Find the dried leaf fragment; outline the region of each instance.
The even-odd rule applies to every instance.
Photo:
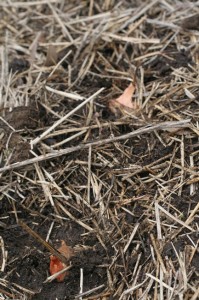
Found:
[[[57,258],[56,256],[52,255],[50,257],[50,274],[53,275],[58,272],[64,269],[65,267],[66,269],[66,265]],[[63,281],[67,274],[68,276],[68,272],[65,272],[61,274],[56,277],[57,281],[59,282],[63,282]]]
[[[51,255],[50,258],[50,274],[53,275],[67,267],[67,265],[61,261],[55,255]],[[71,247],[67,246],[65,242],[62,239],[61,244],[61,245],[57,250],[69,260],[74,254],[74,253]],[[63,282],[66,276],[68,276],[68,272],[67,271],[57,276],[56,278],[58,282]]]
[[[109,103],[109,107],[113,113],[117,114],[117,109],[120,109],[120,111],[125,112],[129,111],[138,109],[138,104],[132,101],[132,97],[135,91],[136,86],[135,85],[134,83],[130,83],[129,85],[119,97],[113,100],[110,100]]]
[[[50,45],[47,51],[47,55],[46,59],[45,66],[52,66],[57,64],[58,56],[54,45]]]
[[[74,254],[74,252],[70,246],[66,245],[65,241],[63,239],[61,242],[61,245],[57,250],[64,256],[69,260]]]
[[[135,90],[135,87],[131,82],[128,87],[124,90],[123,94],[116,99],[115,101],[116,101],[121,104],[125,106],[133,109],[135,108],[135,104],[132,101],[132,96]]]

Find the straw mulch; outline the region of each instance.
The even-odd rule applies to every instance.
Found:
[[[195,1],[161,0],[132,1],[100,0],[75,1],[51,0],[21,1],[1,0],[0,5],[0,57],[1,65],[0,88],[0,269],[0,299],[83,299],[140,299],[173,299],[193,300],[199,297],[198,215],[199,149],[198,107],[199,77],[198,61],[199,57],[198,43],[199,37],[199,3]],[[66,268],[64,280],[60,282],[48,272],[52,255],[59,258]],[[115,101],[129,85],[131,91],[129,105]],[[65,243],[64,250],[60,254],[59,247]],[[66,255],[66,248],[71,253]]]

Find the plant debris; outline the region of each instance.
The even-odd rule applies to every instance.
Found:
[[[57,256],[53,255],[51,255],[50,258],[50,274],[53,275],[60,271],[61,271],[67,267],[67,266],[64,262],[60,261],[60,260]],[[69,261],[74,254],[72,250],[69,246],[67,246],[65,242],[62,240],[61,246],[57,249],[63,256],[65,256],[68,261]],[[68,277],[68,272],[64,272],[56,277],[57,281],[60,282],[64,281],[64,279],[67,275]]]
[[[117,108],[124,112],[127,111],[132,112],[130,111],[134,111],[139,108],[137,104],[132,102],[132,97],[135,91],[135,85],[131,83],[130,83],[128,87],[124,90],[123,94],[114,100],[110,100],[109,103],[109,107],[112,112],[117,114]]]
[[[45,66],[52,66],[57,64],[57,53],[55,47],[56,46],[51,45],[50,44],[47,52],[47,56],[46,59]]]
[[[85,300],[104,299],[132,300],[145,299],[197,299],[199,295],[198,215],[199,211],[198,194],[199,184],[198,99],[199,87],[198,26],[197,1],[158,0],[124,1],[108,0],[90,1],[66,1],[58,0],[14,1],[1,0],[0,6],[0,206],[0,299],[52,300],[77,299]]]

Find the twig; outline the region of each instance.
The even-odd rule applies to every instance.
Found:
[[[81,298],[83,296],[89,295],[94,292],[104,287],[104,284],[103,284],[99,286],[89,290],[86,292],[80,294],[76,296],[75,295],[75,299]]]
[[[180,128],[189,127],[190,119],[186,119],[188,120],[169,122],[165,122],[154,125],[150,125],[134,131],[130,133],[126,134],[116,137],[106,139],[97,141],[68,148],[56,151],[52,153],[49,153],[45,155],[41,155],[37,157],[30,159],[28,159],[24,161],[11,164],[2,168],[0,168],[0,173],[4,172],[5,171],[16,169],[25,166],[38,162],[39,162],[51,159],[64,155],[77,151],[89,148],[91,146],[97,146],[104,145],[110,143],[127,139],[157,130],[166,130],[172,128]],[[41,139],[41,135],[40,137],[36,142]],[[47,134],[50,132],[46,133]]]
[[[63,262],[63,263],[67,265],[68,263],[68,261],[66,257],[64,256],[58,251],[48,242],[45,241],[39,234],[34,231],[26,224],[23,221],[19,220],[18,222],[21,227],[28,233],[43,245],[49,251],[54,255],[59,258],[59,260]]]
[[[79,105],[63,117],[56,122],[49,128],[38,137],[30,142],[32,146],[35,145],[41,140],[45,137],[58,126],[62,123],[77,111],[82,107],[93,99],[98,95],[105,89],[103,88],[102,88],[99,90],[91,96],[85,100]]]

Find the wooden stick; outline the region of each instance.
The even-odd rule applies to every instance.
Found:
[[[43,161],[55,158],[64,155],[71,153],[75,151],[79,151],[90,147],[91,146],[97,146],[104,145],[110,143],[127,139],[137,136],[152,132],[158,130],[167,130],[173,128],[181,128],[188,127],[190,126],[189,121],[190,123],[190,119],[179,121],[165,122],[153,125],[149,125],[142,128],[129,133],[117,137],[109,138],[89,143],[67,148],[43,155],[29,159],[26,160],[21,162],[17,162],[9,165],[2,168],[0,168],[0,173],[6,171],[15,169],[42,161]]]
[[[65,264],[67,265],[68,263],[68,261],[66,257],[64,256],[58,251],[48,242],[47,242],[37,233],[33,230],[26,224],[23,221],[19,220],[18,223],[23,229],[38,241],[47,249],[52,253],[51,254],[55,255],[61,261]]]

